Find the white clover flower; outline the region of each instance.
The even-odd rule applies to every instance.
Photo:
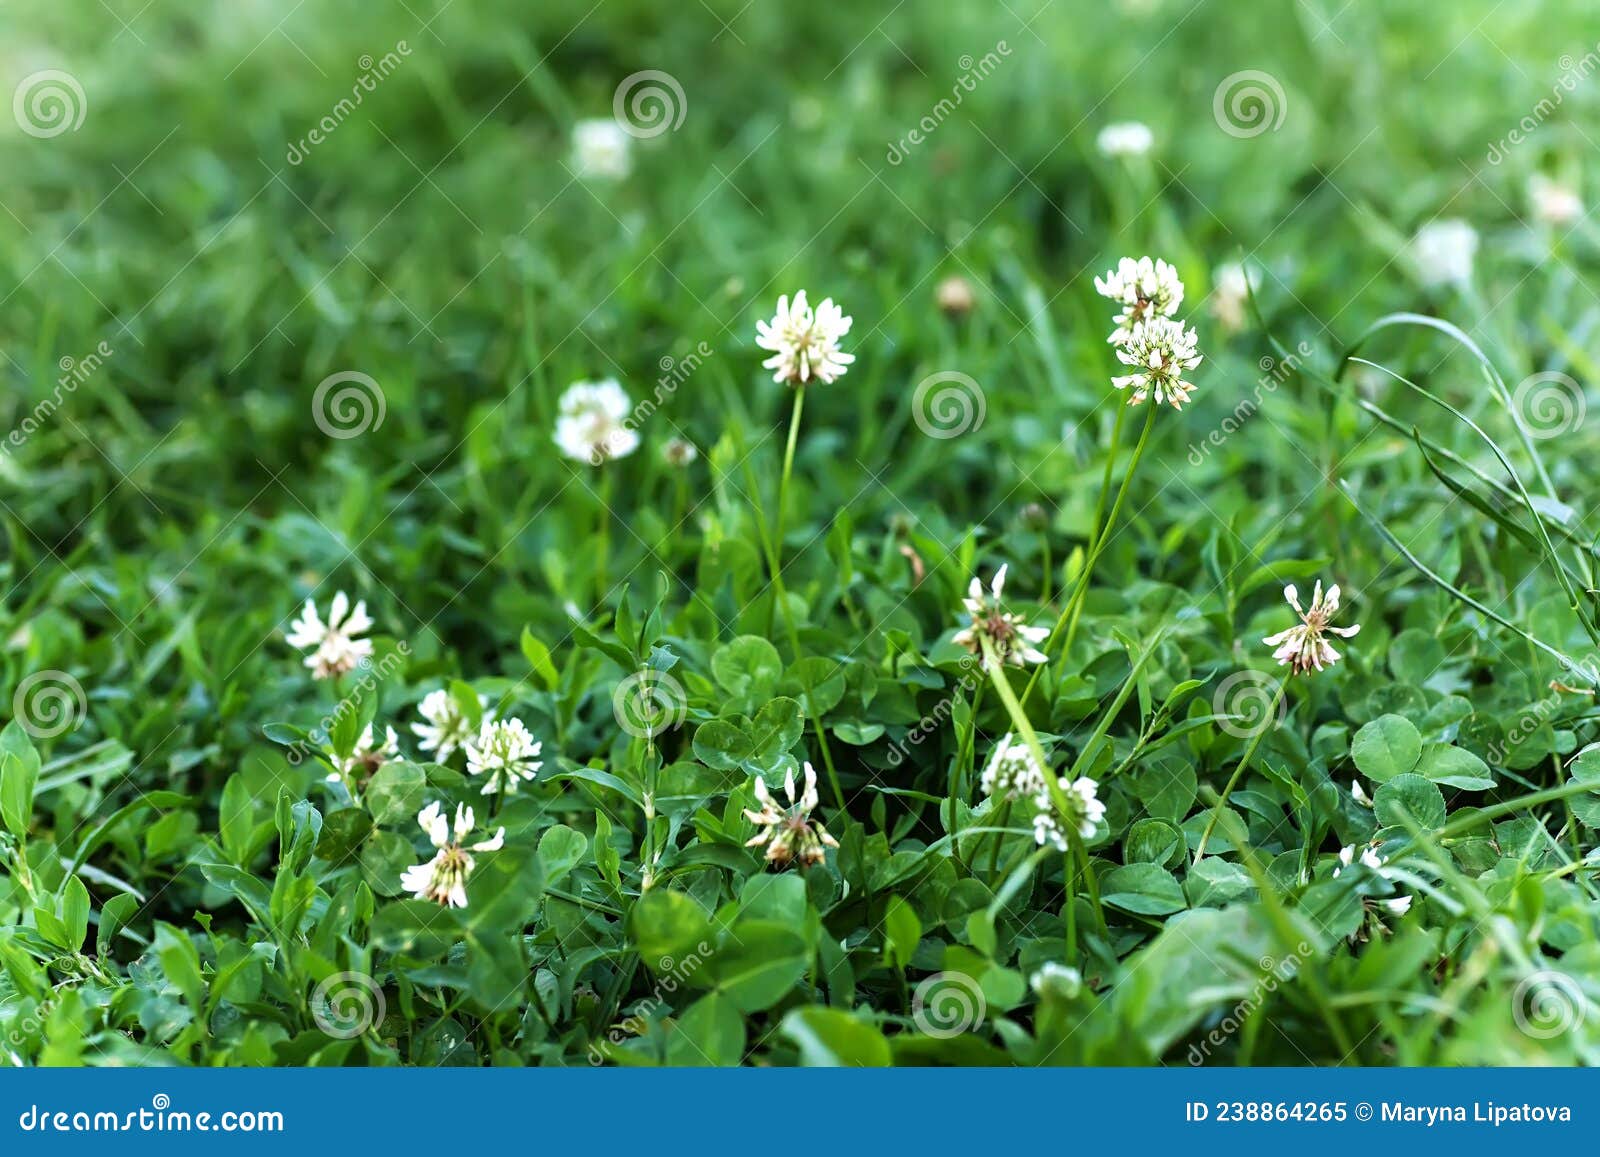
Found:
[[[1227,332],[1236,333],[1244,328],[1251,284],[1244,266],[1236,263],[1229,263],[1219,267],[1215,272],[1209,304],[1211,313]]]
[[[1410,910],[1414,897],[1408,895],[1379,901],[1381,906],[1394,915],[1403,915]]]
[[[569,458],[595,465],[632,454],[641,442],[637,433],[627,425],[633,410],[630,398],[614,378],[601,381],[573,383],[561,396],[554,436],[558,448]]]
[[[1324,593],[1320,579],[1315,586],[1310,610],[1302,609],[1295,585],[1285,586],[1284,595],[1286,600],[1301,617],[1302,623],[1261,640],[1265,645],[1278,647],[1272,656],[1282,665],[1290,666],[1292,674],[1306,674],[1313,670],[1320,671],[1339,660],[1340,656],[1323,636],[1330,633],[1347,639],[1359,633],[1360,626],[1336,627],[1330,624],[1340,605],[1340,588],[1336,583]]]
[[[1119,344],[1116,350],[1118,360],[1135,369],[1132,373],[1111,378],[1116,389],[1130,389],[1129,405],[1141,404],[1153,395],[1157,403],[1168,402],[1177,410],[1190,400],[1194,385],[1182,379],[1184,373],[1197,367],[1204,359],[1197,353],[1197,332],[1178,321],[1163,316],[1135,323],[1125,343]]]
[[[1050,628],[1027,626],[1020,616],[1004,610],[1002,597],[1007,568],[1003,564],[994,576],[987,597],[978,577],[972,579],[963,607],[971,619],[970,625],[955,634],[951,641],[979,656],[987,667],[990,661],[983,642],[990,643],[989,649],[1000,665],[1010,664],[1018,667],[1046,662],[1046,656],[1035,646],[1049,637]]]
[[[662,448],[662,457],[667,465],[677,468],[684,468],[696,461],[699,455],[697,447],[691,442],[681,437],[673,437]]]
[[[542,750],[542,743],[535,740],[523,722],[516,718],[497,720],[485,718],[477,735],[465,742],[468,775],[487,777],[480,794],[515,793],[523,781],[532,781],[543,764],[538,758]]]
[[[1001,739],[981,776],[980,788],[984,796],[1004,800],[1023,798],[1036,798],[1045,788],[1044,774],[1026,743],[1012,743],[1012,734],[1008,733]]]
[[[831,298],[826,299],[813,311],[807,301],[806,291],[800,290],[791,298],[781,295],[772,321],[758,321],[756,344],[774,355],[762,362],[763,367],[774,370],[774,381],[803,386],[813,378],[825,384],[831,383],[846,372],[855,357],[840,350],[838,341],[849,332],[853,318],[844,315]]]
[[[1062,820],[1083,839],[1091,838],[1106,812],[1106,805],[1097,798],[1097,781],[1087,777],[1081,777],[1073,782],[1059,776],[1058,785],[1065,797],[1069,813],[1063,816],[1057,809],[1054,798],[1048,790],[1042,790],[1035,800],[1038,811],[1034,818],[1035,840],[1040,847],[1049,844],[1064,852],[1068,846],[1062,825]]]
[[[1097,148],[1106,157],[1121,158],[1146,155],[1153,146],[1154,136],[1150,127],[1140,122],[1116,122],[1104,126],[1097,135]]]
[[[753,778],[752,789],[757,801],[761,806],[759,811],[745,809],[744,816],[762,830],[745,843],[747,847],[766,847],[765,859],[778,868],[795,861],[805,866],[824,862],[824,847],[838,848],[838,843],[819,822],[809,817],[818,804],[817,775],[809,760],[803,767],[804,787],[797,799],[795,779],[792,769],[786,774],[784,789],[787,804],[781,804],[773,797],[760,775]]]
[[[1332,871],[1333,878],[1338,878],[1344,869],[1350,867],[1356,860],[1356,848],[1353,844],[1341,848],[1337,856],[1340,866]],[[1381,872],[1383,865],[1383,861],[1371,847],[1363,847],[1360,851],[1359,864],[1376,872]]]
[[[1463,285],[1470,282],[1479,241],[1478,233],[1468,222],[1458,219],[1436,219],[1420,227],[1412,242],[1411,255],[1422,282],[1429,286],[1452,284]]]
[[[492,838],[464,847],[464,841],[474,828],[473,808],[457,805],[453,833],[439,803],[434,801],[418,813],[418,822],[437,851],[427,863],[405,869],[401,876],[401,887],[416,898],[458,908],[468,906],[464,885],[476,864],[471,853],[494,851],[503,847],[504,828],[499,828]]]
[[[1359,780],[1353,780],[1351,790],[1351,795],[1354,802],[1359,806],[1371,809],[1374,806],[1372,801],[1360,784]]]
[[[1059,999],[1070,999],[1082,991],[1083,983],[1081,973],[1077,969],[1056,961],[1048,961],[1033,973],[1030,979],[1030,985],[1034,992],[1041,997],[1053,996]]]
[[[337,769],[326,775],[326,782],[343,782],[353,793],[363,784],[384,764],[399,758],[398,736],[392,727],[386,727],[383,742],[377,742],[372,723],[368,723],[358,738],[349,755],[342,758],[329,754]]]
[[[418,739],[418,748],[424,752],[432,752],[436,761],[445,762],[454,751],[465,746],[474,733],[473,724],[462,712],[448,689],[440,688],[428,693],[417,706],[426,723],[411,723],[411,730]],[[479,695],[479,703],[483,710],[480,723],[492,721],[495,715],[488,709],[489,699]]]
[[[364,600],[358,601],[352,610],[346,593],[340,591],[333,597],[327,622],[322,621],[312,600],[307,599],[299,618],[292,621],[285,640],[298,650],[310,651],[303,664],[312,670],[314,678],[325,679],[348,673],[373,655],[373,642],[356,637],[373,627],[373,621],[367,613]]]
[[[1572,224],[1584,215],[1584,205],[1576,190],[1569,185],[1559,182],[1539,173],[1535,173],[1529,178],[1527,190],[1535,219],[1543,224],[1558,228],[1564,228]]]
[[[1146,256],[1136,260],[1125,257],[1102,278],[1095,278],[1094,287],[1100,295],[1121,305],[1124,309],[1113,318],[1116,327],[1107,340],[1113,344],[1120,345],[1130,341],[1137,323],[1159,317],[1173,317],[1184,298],[1184,286],[1174,266],[1161,259],[1154,259]]]
[[[573,127],[571,141],[573,167],[579,177],[619,180],[628,176],[631,171],[631,154],[632,138],[614,118],[595,118],[578,121]]]

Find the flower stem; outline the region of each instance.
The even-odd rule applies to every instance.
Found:
[[[772,537],[775,569],[773,575],[776,594],[782,599],[783,591],[778,572],[781,568],[786,516],[787,495],[802,417],[806,391],[804,386],[793,386],[794,401],[773,520],[774,526]],[[771,628],[771,614],[769,610],[769,633]]]
[[[609,536],[610,531],[612,478],[609,471],[602,464],[600,476],[599,503],[597,533],[597,544],[598,558],[596,572],[598,583],[596,598],[598,603],[604,601],[608,591]]]
[[[1266,733],[1273,729],[1273,722],[1287,689],[1287,681],[1281,681],[1272,702],[1265,714],[1262,726],[1255,734],[1219,797],[1196,848],[1194,863],[1198,864],[1203,856],[1208,842],[1217,824],[1231,794],[1241,779]]]

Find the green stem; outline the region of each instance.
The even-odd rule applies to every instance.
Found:
[[[803,386],[793,386],[794,401],[777,497],[772,538],[776,565],[772,575],[780,597],[782,590],[778,572],[781,567],[785,528],[787,495],[802,417],[806,391]],[[769,611],[769,634],[772,625]]]
[[[1279,683],[1278,689],[1270,706],[1267,710],[1261,728],[1256,732],[1213,809],[1212,814],[1197,845],[1194,861],[1197,865],[1203,856],[1208,841],[1216,826],[1232,792],[1242,778],[1263,738],[1273,727],[1278,708],[1284,697],[1288,684],[1285,680]]]
[[[610,529],[612,480],[610,472],[602,463],[600,477],[599,502],[597,536],[598,559],[596,572],[598,581],[597,602],[603,602],[608,592],[609,537]]]

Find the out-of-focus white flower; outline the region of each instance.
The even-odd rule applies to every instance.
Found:
[[[522,782],[533,780],[543,763],[537,757],[542,753],[542,742],[536,741],[521,719],[496,720],[485,718],[477,735],[464,743],[468,775],[487,777],[480,794],[515,793]]]
[[[1164,260],[1146,256],[1136,260],[1125,257],[1103,277],[1094,279],[1094,287],[1100,295],[1121,305],[1124,309],[1113,318],[1116,327],[1107,340],[1114,344],[1120,345],[1130,341],[1137,323],[1159,317],[1172,317],[1184,298],[1184,286],[1175,268]]]
[[[1534,216],[1540,223],[1558,228],[1564,228],[1572,224],[1584,215],[1584,205],[1576,190],[1569,185],[1552,179],[1539,172],[1529,177],[1527,189]]]
[[[680,437],[673,437],[662,448],[662,458],[668,465],[678,468],[686,467],[694,462],[698,457],[698,450],[692,442]]]
[[[1471,280],[1479,239],[1477,231],[1466,221],[1458,219],[1438,219],[1422,225],[1413,239],[1411,253],[1418,273],[1424,284],[1431,286],[1450,284],[1464,285]]]
[[[463,843],[474,827],[473,809],[459,804],[455,816],[453,836],[451,827],[438,802],[433,802],[418,813],[418,822],[436,849],[435,855],[428,862],[405,869],[401,876],[401,887],[415,897],[458,908],[466,908],[467,900],[464,886],[475,865],[472,853],[498,850],[503,846],[504,828],[500,828],[492,838],[467,846]]]
[[[1046,657],[1036,646],[1050,636],[1049,628],[1027,626],[1020,616],[1004,610],[1002,597],[1007,568],[1003,564],[995,574],[987,596],[978,577],[972,579],[962,606],[971,619],[970,625],[955,634],[951,641],[977,655],[988,667],[991,653],[999,665],[1011,664],[1018,667],[1046,662]],[[985,640],[991,645],[985,649]]]
[[[845,314],[829,297],[813,310],[808,304],[806,292],[802,289],[791,299],[786,295],[780,296],[775,314],[771,321],[758,321],[756,345],[773,353],[761,365],[774,371],[774,381],[803,386],[813,378],[823,383],[831,383],[846,372],[855,357],[840,350],[838,341],[850,331],[853,319]]]
[[[354,794],[383,764],[399,758],[398,736],[392,727],[386,727],[383,742],[377,742],[372,723],[368,723],[358,738],[349,755],[342,758],[329,754],[337,768],[326,776],[327,782],[343,782]]]
[[[752,790],[761,810],[744,809],[744,816],[761,830],[745,843],[747,847],[766,847],[765,860],[779,868],[795,861],[803,865],[822,863],[825,857],[824,847],[838,848],[838,844],[819,821],[812,821],[810,812],[818,805],[817,776],[812,764],[808,761],[803,764],[804,786],[797,799],[795,778],[792,769],[786,774],[784,788],[786,805],[775,799],[759,774],[752,780]]]
[[[572,164],[579,177],[616,180],[627,177],[631,170],[631,152],[632,138],[614,118],[596,118],[577,121],[572,130]]]
[[[1265,645],[1277,647],[1272,656],[1281,664],[1290,666],[1293,674],[1306,674],[1313,670],[1320,671],[1339,660],[1340,654],[1325,640],[1326,633],[1348,638],[1357,634],[1361,626],[1337,627],[1330,624],[1340,605],[1340,588],[1336,583],[1324,592],[1320,579],[1315,586],[1310,610],[1302,609],[1296,587],[1291,584],[1284,588],[1285,599],[1301,618],[1301,623],[1262,640]]]
[[[627,394],[614,378],[601,381],[573,383],[561,396],[554,437],[557,446],[568,458],[596,465],[634,453],[640,442],[638,435],[627,423],[632,413],[632,403]]]
[[[1092,837],[1098,824],[1105,816],[1106,806],[1097,796],[1097,781],[1087,777],[1081,777],[1073,782],[1059,776],[1058,785],[1065,798],[1068,811],[1064,816],[1058,809],[1051,791],[1044,790],[1036,798],[1037,813],[1034,818],[1035,840],[1039,846],[1050,844],[1063,852],[1068,846],[1062,823],[1085,839]]]
[[[980,789],[985,796],[1002,800],[1037,797],[1045,788],[1044,774],[1026,743],[1012,743],[1012,734],[1008,733],[1001,739],[981,776]]]
[[[1229,263],[1219,267],[1215,272],[1209,310],[1227,332],[1236,333],[1244,328],[1251,284],[1244,267],[1236,263]]]
[[[976,296],[971,283],[965,278],[959,275],[950,275],[941,280],[936,289],[936,299],[939,309],[949,317],[961,317],[971,312],[976,302]]]
[[[1058,999],[1071,999],[1080,993],[1083,985],[1081,973],[1077,969],[1056,961],[1047,961],[1031,975],[1030,984],[1034,992],[1041,997],[1054,997]]]
[[[1100,152],[1107,157],[1121,158],[1146,155],[1154,145],[1153,131],[1143,122],[1116,122],[1104,126],[1097,136],[1097,146]]]
[[[305,666],[312,670],[314,678],[325,679],[348,673],[373,655],[373,642],[357,637],[374,626],[362,599],[351,608],[346,594],[340,590],[333,598],[327,622],[322,621],[312,600],[307,599],[299,618],[292,621],[285,640],[298,650],[310,651],[304,661]]]
[[[1178,410],[1189,400],[1195,386],[1181,375],[1198,366],[1203,359],[1197,352],[1197,333],[1181,322],[1165,317],[1155,317],[1135,324],[1125,343],[1117,345],[1116,354],[1119,361],[1134,368],[1132,373],[1111,378],[1116,389],[1130,389],[1129,405],[1141,404],[1153,395],[1157,403],[1167,402]]]
[[[435,760],[442,762],[471,738],[475,731],[474,725],[461,711],[455,699],[447,689],[440,688],[428,693],[418,705],[418,710],[426,722],[411,724],[411,730],[417,738],[420,750],[434,753]],[[491,721],[495,716],[488,709],[489,698],[479,695],[479,703],[483,710],[479,723]]]

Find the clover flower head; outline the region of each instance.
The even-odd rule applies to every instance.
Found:
[[[418,739],[418,748],[424,752],[432,752],[435,760],[443,762],[459,748],[463,748],[474,733],[473,723],[462,712],[453,695],[445,688],[438,688],[428,693],[417,707],[425,722],[411,724],[411,730]],[[483,710],[480,722],[490,722],[494,717],[493,712],[488,710],[489,699],[479,695],[479,702]]]
[[[1047,657],[1036,647],[1050,635],[1049,628],[1025,625],[1021,616],[1005,611],[1002,597],[1007,568],[1003,564],[994,575],[987,595],[978,577],[972,579],[963,607],[971,620],[970,625],[954,635],[952,641],[979,656],[986,666],[992,661],[1021,667],[1045,662]]]
[[[358,602],[351,608],[347,595],[340,590],[333,598],[326,623],[321,618],[313,601],[307,600],[299,617],[291,622],[286,641],[296,649],[310,652],[303,661],[317,679],[327,679],[347,673],[372,657],[373,641],[357,637],[373,627],[373,621],[367,612],[364,600]]]
[[[554,440],[561,452],[569,458],[596,465],[634,453],[640,442],[638,434],[628,425],[633,409],[630,398],[614,378],[596,382],[580,381],[570,385],[560,398]]]
[[[674,437],[665,443],[661,452],[663,460],[667,465],[677,468],[685,468],[697,460],[699,453],[697,448],[692,442],[680,437]]]
[[[1411,244],[1411,255],[1417,271],[1424,284],[1430,286],[1453,284],[1463,285],[1471,281],[1479,239],[1477,231],[1464,220],[1448,218],[1429,221],[1418,230]]]
[[[1361,848],[1359,854],[1359,861],[1357,861],[1357,849],[1354,845],[1341,847],[1337,857],[1340,866],[1334,869],[1332,878],[1338,878],[1344,869],[1349,868],[1353,863],[1358,862],[1363,866],[1377,872],[1381,872],[1384,862],[1370,846]]]
[[[1272,655],[1281,665],[1290,666],[1292,674],[1306,674],[1313,670],[1320,671],[1339,660],[1340,654],[1323,637],[1331,633],[1347,639],[1359,633],[1360,626],[1338,627],[1330,624],[1340,605],[1340,588],[1336,583],[1325,591],[1318,579],[1309,610],[1302,609],[1295,585],[1285,586],[1285,599],[1301,618],[1301,623],[1262,640],[1265,645],[1277,647]]]
[[[1026,743],[1012,743],[1013,736],[1009,733],[1000,740],[980,778],[980,789],[986,797],[1008,800],[1023,798],[1036,798],[1045,788],[1044,774]]]
[[[1141,122],[1114,122],[1104,126],[1097,135],[1096,142],[1098,150],[1105,156],[1115,158],[1147,155],[1154,144],[1154,135],[1149,126]]]
[[[428,862],[405,869],[401,876],[401,888],[417,898],[457,908],[467,907],[465,884],[476,864],[471,853],[500,850],[504,841],[504,827],[489,839],[466,846],[465,841],[475,827],[472,807],[457,805],[453,830],[439,803],[434,801],[418,813],[418,824],[428,836],[436,852]]]
[[[1153,395],[1157,403],[1169,403],[1177,410],[1190,400],[1193,384],[1182,379],[1184,373],[1197,367],[1203,359],[1197,352],[1197,333],[1181,322],[1166,317],[1156,316],[1134,324],[1125,342],[1118,345],[1116,352],[1118,360],[1135,369],[1131,374],[1113,377],[1112,382],[1117,389],[1130,389],[1129,405],[1141,404]]]
[[[1564,228],[1571,225],[1584,215],[1584,207],[1581,197],[1571,185],[1555,180],[1540,173],[1535,173],[1529,178],[1527,190],[1534,217],[1542,224],[1557,228]]]
[[[631,152],[632,138],[613,117],[580,120],[574,125],[571,138],[573,167],[579,177],[618,180],[627,177],[631,170]]]
[[[761,829],[744,846],[766,848],[765,860],[780,868],[794,861],[806,866],[821,863],[825,857],[824,847],[838,848],[838,844],[819,821],[811,820],[811,813],[818,805],[817,776],[812,764],[808,760],[803,767],[803,788],[797,798],[795,777],[792,769],[786,774],[784,788],[786,803],[780,803],[771,793],[763,779],[758,775],[752,780],[752,789],[760,810],[744,810],[745,817]]]
[[[1084,839],[1091,838],[1106,812],[1106,806],[1097,796],[1097,782],[1085,776],[1071,782],[1065,777],[1059,777],[1058,785],[1065,798],[1067,812],[1064,816],[1057,806],[1052,794],[1047,788],[1042,790],[1035,800],[1037,811],[1033,821],[1036,843],[1041,846],[1048,844],[1064,852],[1068,846],[1063,823]]]
[[[1210,311],[1227,332],[1236,333],[1244,328],[1251,282],[1244,267],[1236,263],[1228,263],[1217,268],[1214,275],[1212,292],[1209,303]]]
[[[1061,999],[1070,999],[1082,991],[1083,979],[1078,969],[1056,961],[1047,961],[1030,976],[1030,985],[1037,996],[1044,997],[1051,996]]]
[[[1130,341],[1137,323],[1155,318],[1173,316],[1184,298],[1184,287],[1175,267],[1163,260],[1146,256],[1137,260],[1125,257],[1102,278],[1095,278],[1094,285],[1098,293],[1124,307],[1113,319],[1116,327],[1107,340],[1112,344],[1121,345]]]
[[[350,753],[344,757],[331,756],[336,768],[326,776],[326,782],[341,782],[354,793],[383,765],[399,758],[398,737],[393,727],[386,727],[382,743],[377,741],[373,724],[369,722],[362,731]]]
[[[756,345],[773,353],[761,365],[774,371],[774,382],[803,385],[814,379],[827,385],[846,373],[855,356],[840,351],[839,342],[849,331],[853,321],[829,297],[814,309],[808,304],[806,292],[801,289],[792,299],[787,295],[780,296],[775,314],[771,321],[758,321]]]
[[[480,794],[515,793],[522,782],[533,780],[543,763],[537,758],[542,751],[542,743],[535,740],[525,724],[518,718],[499,720],[485,718],[477,735],[467,740],[464,745],[467,757],[468,775],[487,777]]]
[[[1374,806],[1373,802],[1361,785],[1359,780],[1353,780],[1351,790],[1352,800],[1359,806],[1370,809]]]

